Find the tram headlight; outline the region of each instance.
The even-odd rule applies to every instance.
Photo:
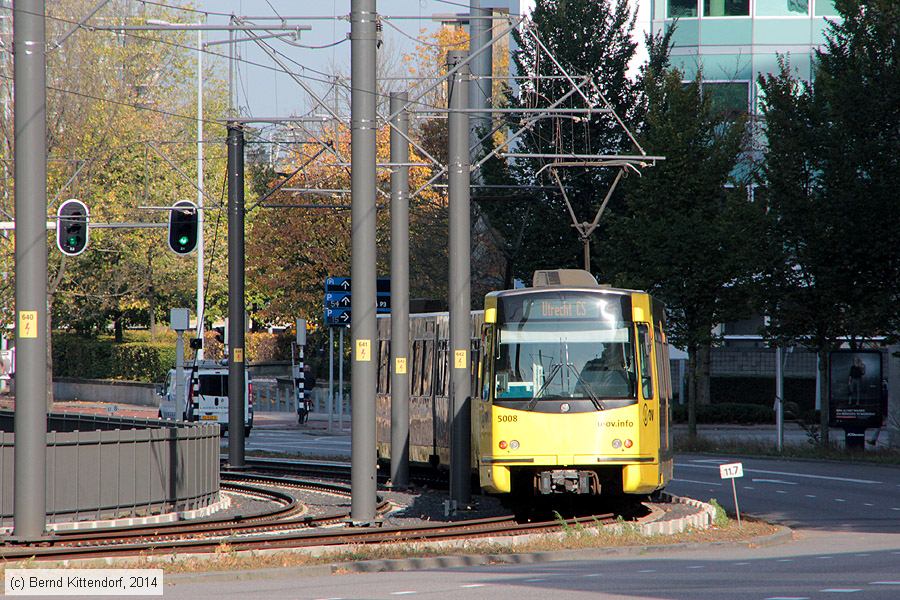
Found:
[[[615,449],[620,449],[622,445],[622,441],[619,439],[614,439],[612,442],[612,447]]]
[[[500,441],[498,445],[501,450],[505,450],[507,447],[507,442],[505,441]]]
[[[516,440],[512,440],[509,445],[510,450],[517,450],[520,446],[519,442]]]

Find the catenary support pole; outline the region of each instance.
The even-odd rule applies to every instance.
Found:
[[[244,237],[244,133],[242,127],[234,123],[229,123],[227,131],[228,193],[228,303],[229,327],[228,386],[229,406],[228,410],[229,464],[232,468],[245,467],[245,442],[244,438],[245,424],[245,369],[244,342],[245,338]]]
[[[409,382],[407,369],[409,346],[409,167],[404,165],[409,162],[409,143],[405,138],[408,134],[409,117],[405,110],[408,100],[407,92],[393,92],[390,97],[390,113],[396,115],[390,137],[390,161],[394,166],[391,175],[391,335],[391,463],[390,478],[393,486],[399,488],[406,487],[409,482]]]
[[[470,329],[471,325],[470,274],[470,188],[468,140],[469,136],[469,113],[461,112],[467,108],[469,68],[465,64],[451,79],[449,88],[448,163],[449,225],[449,325],[451,374],[450,381],[451,432],[450,485],[451,510],[465,507],[471,501],[470,478],[471,429],[470,424]],[[453,68],[464,59],[465,53],[451,50],[448,54],[448,68]]]
[[[471,114],[470,125],[470,145],[473,149],[470,159],[477,159],[484,155],[481,147],[475,147],[479,139],[491,130],[491,114],[489,110],[492,105],[492,50],[488,49],[474,56],[469,64],[471,76],[471,82],[469,88],[469,108],[483,110]],[[492,33],[492,21],[485,18],[477,18],[469,20],[470,36],[470,54],[475,52],[491,41]],[[470,0],[470,15],[474,17],[486,17],[491,16],[493,10],[482,8],[482,0]],[[477,173],[473,177],[480,179]]]
[[[23,541],[36,540],[44,535],[46,524],[46,428],[48,390],[47,377],[47,262],[46,122],[45,5],[44,0],[17,0],[13,5],[14,41],[15,214],[16,218],[15,253],[16,342],[17,364],[16,381],[14,475],[14,538]]]
[[[351,387],[352,391],[351,480],[352,491],[351,522],[359,525],[371,523],[375,517],[376,497],[375,387],[376,373],[373,351],[376,335],[376,205],[375,201],[376,131],[376,62],[377,20],[375,0],[351,0],[351,174],[352,208],[351,272],[352,284],[351,309]]]

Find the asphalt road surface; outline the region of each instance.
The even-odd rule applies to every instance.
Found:
[[[744,477],[735,481],[741,512],[790,526],[794,531],[793,540],[775,546],[750,548],[733,545],[683,547],[616,555],[587,551],[571,555],[571,560],[514,565],[495,565],[436,570],[310,577],[294,571],[241,574],[248,579],[235,581],[231,576],[201,583],[184,581],[166,590],[169,598],[249,598],[370,599],[415,598],[517,600],[554,598],[708,600],[787,600],[845,598],[883,600],[900,600],[900,468],[846,463],[683,455],[676,457],[675,480],[667,489],[673,493],[705,500],[715,498],[733,513],[734,505],[731,481],[720,479],[718,464],[742,461]],[[254,430],[250,443],[296,448],[296,452],[337,456],[345,448],[349,456],[349,436],[310,432]]]

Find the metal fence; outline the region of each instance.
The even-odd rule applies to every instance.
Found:
[[[219,475],[220,434],[218,425],[155,421],[102,416],[53,414],[48,419],[46,466],[47,488],[46,509],[49,523],[137,517],[201,509],[218,501],[220,484]],[[13,523],[14,442],[16,434],[11,433],[13,413],[0,410],[0,505],[0,526],[9,528]]]

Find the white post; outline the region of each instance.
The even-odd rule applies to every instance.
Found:
[[[783,371],[782,348],[778,345],[775,350],[775,364],[776,391],[775,396],[776,436],[776,448],[779,453],[783,452],[784,436],[783,405]]]
[[[202,84],[203,62],[203,43],[202,30],[198,30],[197,66],[197,203],[198,235],[197,244],[197,286],[196,293],[197,337],[202,340],[204,335],[204,222],[203,199],[204,182],[203,169],[203,91]],[[198,360],[202,360],[204,356],[202,345],[196,355]]]

